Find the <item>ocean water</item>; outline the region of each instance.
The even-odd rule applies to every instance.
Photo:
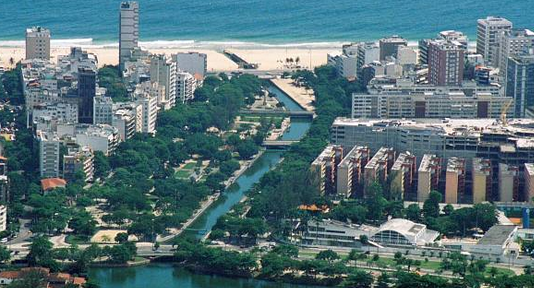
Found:
[[[331,46],[341,42],[377,39],[387,35],[397,34],[414,41],[424,37],[433,37],[438,31],[453,29],[463,31],[473,39],[476,35],[476,20],[490,15],[499,15],[513,21],[516,27],[534,28],[534,0],[186,0],[140,0],[140,33],[141,41],[154,46],[198,46],[222,43],[230,45]],[[98,44],[112,44],[118,41],[118,9],[120,0],[0,0],[0,44],[20,44],[26,27],[38,25],[50,28],[54,39],[71,39],[67,43]]]

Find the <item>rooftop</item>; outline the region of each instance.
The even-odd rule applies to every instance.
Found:
[[[512,237],[516,230],[518,226],[510,225],[495,225],[490,228],[478,242],[477,245],[497,245],[502,246]]]
[[[440,165],[440,160],[436,155],[430,154],[424,154],[423,158],[422,158],[420,166],[418,170],[419,171],[429,171],[432,166],[435,165]]]
[[[66,180],[65,180],[61,178],[49,178],[45,179],[42,179],[41,182],[41,186],[43,191],[46,191],[51,190],[57,188],[63,188],[65,187],[67,183]]]

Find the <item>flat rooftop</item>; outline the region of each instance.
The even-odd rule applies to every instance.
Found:
[[[511,225],[495,225],[490,228],[478,242],[477,245],[497,245],[501,246],[505,244],[507,240],[511,237],[517,228],[517,226]]]

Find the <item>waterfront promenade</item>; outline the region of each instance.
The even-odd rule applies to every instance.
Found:
[[[313,101],[315,101],[315,96],[313,91],[309,90],[304,87],[297,87],[292,79],[275,78],[270,80],[274,85],[282,91],[295,102],[303,109],[312,112],[316,109],[313,105]]]

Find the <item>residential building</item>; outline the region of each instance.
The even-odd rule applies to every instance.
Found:
[[[465,159],[456,157],[452,157],[447,160],[446,178],[445,203],[450,204],[457,204],[462,197],[465,196],[465,184],[466,170]]]
[[[7,175],[8,174],[7,163],[7,158],[2,156],[1,154],[2,152],[0,147],[0,202],[5,203],[9,202],[10,200],[9,179]]]
[[[156,133],[156,124],[158,109],[158,103],[157,98],[150,94],[145,91],[136,91],[135,98],[137,103],[142,107],[142,118],[141,133]]]
[[[80,123],[93,124],[93,100],[96,94],[96,71],[90,68],[79,67],[78,72],[78,83],[77,87],[78,93],[78,122]]]
[[[380,52],[380,56],[379,60],[381,61],[386,60],[387,57],[391,57],[396,58],[397,56],[398,47],[401,46],[407,46],[407,41],[401,37],[397,35],[393,35],[393,36],[386,38],[380,39],[379,42]]]
[[[453,89],[448,89],[448,87],[442,87],[433,91],[424,92],[394,91],[388,92],[369,89],[367,93],[362,94],[354,93],[352,97],[352,118],[442,118],[463,118],[467,119],[480,118],[499,118],[506,107],[512,99],[504,96],[495,96],[487,92],[476,92],[468,91],[471,95],[466,95],[466,92]],[[510,117],[514,116],[514,111],[507,110],[507,115]]]
[[[498,63],[497,67],[499,68],[500,74],[502,76],[507,76],[507,69],[509,58],[517,55],[523,53],[528,50],[534,48],[534,32],[528,29],[512,29],[509,31],[504,31],[498,35],[499,39],[499,46]]]
[[[385,183],[388,178],[389,172],[394,163],[396,152],[391,148],[381,147],[376,153],[371,159],[364,167],[364,196],[367,192],[366,189],[375,182],[381,183]]]
[[[396,63],[399,65],[404,66],[408,66],[412,69],[417,63],[417,53],[413,48],[405,46],[399,46],[397,52]]]
[[[467,51],[468,49],[468,37],[461,32],[459,31],[451,30],[447,30],[445,31],[441,31],[438,35],[438,39],[441,39],[451,43],[453,43],[460,47],[463,51]]]
[[[85,176],[85,182],[92,182],[94,179],[94,155],[92,150],[87,146],[82,147],[77,147],[69,150],[67,154],[63,158],[63,178],[69,181],[76,179],[76,173],[81,170]]]
[[[331,66],[335,67],[338,75],[344,78],[351,79],[355,79],[357,76],[357,67],[358,59],[356,55],[346,55],[338,53],[331,53],[327,55],[327,63]]]
[[[50,273],[50,269],[46,268],[38,267],[30,267],[28,268],[22,268],[21,270],[11,271],[4,271],[0,272],[0,286],[6,286],[17,280],[21,280],[26,278],[33,273],[38,273],[43,276],[43,283],[42,287],[58,288],[73,287],[83,287],[86,282],[86,279],[82,277],[76,277],[71,275],[67,273]]]
[[[59,165],[60,153],[60,142],[58,137],[55,133],[51,132],[37,131],[37,138],[39,142],[39,164],[40,174],[41,178],[54,178],[59,177],[60,173]]]
[[[121,140],[124,141],[133,137],[136,132],[141,132],[142,130],[142,123],[140,123],[141,129],[140,131],[137,130],[137,120],[138,120],[137,116],[136,109],[128,110],[130,109],[118,109],[114,111],[112,122],[113,127],[117,128]],[[140,109],[142,112],[142,107]]]
[[[176,74],[176,85],[175,89],[176,93],[176,102],[182,104],[191,101],[194,97],[194,92],[196,89],[196,81],[194,76],[187,72],[179,71]]]
[[[499,163],[498,169],[499,175],[498,174],[499,194],[499,202],[510,202],[523,201],[523,200],[519,192],[520,178],[520,171],[518,166],[514,165],[510,165],[502,163]]]
[[[506,95],[514,99],[515,107],[514,111],[515,113],[515,117],[526,117],[527,111],[530,108],[534,106],[534,48],[527,52],[516,55],[509,58],[507,66],[506,89]]]
[[[110,97],[102,96],[100,97],[95,97],[93,101],[93,124],[103,124],[112,125],[113,115],[113,101]]]
[[[498,62],[495,61],[498,56],[499,43],[498,42],[499,38],[499,34],[503,32],[508,32],[512,29],[513,23],[504,18],[490,16],[486,18],[477,20],[477,41],[476,50],[477,54],[483,55],[486,64],[494,67],[498,65]]]
[[[66,188],[67,183],[65,179],[59,178],[47,178],[45,179],[41,179],[41,189],[43,193],[43,194],[47,194],[48,192],[52,191],[57,188]]]
[[[417,202],[423,202],[427,200],[431,191],[437,191],[439,187],[441,175],[441,159],[435,155],[429,154],[424,154],[421,161],[418,171]]]
[[[166,110],[174,107],[176,100],[176,62],[170,60],[164,55],[152,55],[150,62],[150,72],[151,82],[156,83],[165,90],[165,97],[157,100],[159,106]]]
[[[492,176],[493,172],[491,163],[490,159],[474,158],[472,160],[472,195],[473,199],[472,200],[473,204],[481,203],[493,198],[492,191],[493,181]]]
[[[27,117],[31,119],[31,124],[35,124],[38,123],[40,118],[45,118],[52,119],[59,122],[68,123],[78,123],[78,108],[77,104],[73,104],[60,102],[46,102],[48,103],[36,104],[31,111],[28,111],[29,117]]]
[[[0,232],[8,230],[7,229],[7,206],[5,205],[0,205]]]
[[[402,154],[401,152],[391,168],[390,173],[390,193],[394,198],[399,199],[404,199],[406,194],[411,194],[414,192],[416,180],[416,164],[416,158],[408,152],[403,152]]]
[[[91,125],[85,124],[80,124],[76,125],[58,125],[57,133],[59,137],[70,136],[75,137],[76,144],[80,146],[89,146],[94,151],[101,151],[106,155],[110,155],[114,151],[121,140],[118,130],[112,126],[104,124]]]
[[[25,45],[26,44],[26,60],[35,59],[50,60],[50,30],[42,27],[34,27],[26,29]]]
[[[330,145],[324,149],[321,153],[312,163],[310,168],[313,175],[312,181],[316,181],[319,191],[322,195],[327,194],[331,195],[336,193],[337,172],[337,168],[343,158],[343,150],[340,146]]]
[[[337,169],[336,194],[341,198],[361,198],[363,195],[363,179],[364,168],[369,160],[370,158],[370,151],[367,147],[359,146],[354,146],[348,153],[338,166]]]
[[[188,52],[186,53],[178,53],[172,55],[173,62],[177,63],[176,64],[176,69],[191,74],[192,76],[199,75],[202,80],[207,72],[207,54],[196,52]]]
[[[429,69],[428,78],[428,82],[433,85],[440,86],[459,86],[463,83],[464,61],[464,49],[453,42],[448,42],[444,40],[436,40],[429,43],[428,52],[428,65]]]
[[[531,204],[534,200],[534,164],[532,163],[525,163],[525,165],[523,177],[525,182],[524,187],[524,200],[530,202]]]
[[[123,71],[125,63],[130,60],[131,54],[134,48],[138,47],[139,33],[139,6],[137,2],[130,1],[128,2],[121,2],[120,6],[119,35],[119,63],[120,71]]]

